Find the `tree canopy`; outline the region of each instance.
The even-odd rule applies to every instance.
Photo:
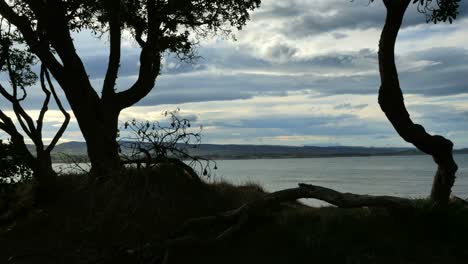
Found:
[[[128,0],[49,0],[45,1],[29,0],[0,0],[0,18],[11,24],[15,35],[41,62],[47,68],[63,90],[75,115],[88,147],[88,152],[94,171],[103,174],[121,167],[118,152],[117,136],[118,118],[120,111],[135,104],[147,95],[155,85],[155,81],[160,73],[162,56],[167,52],[175,53],[182,59],[193,59],[194,49],[201,38],[214,34],[232,35],[231,28],[241,29],[249,19],[249,12],[260,6],[260,0]],[[87,30],[101,36],[109,36],[109,61],[102,88],[93,86],[72,37],[72,33]],[[138,75],[134,83],[120,91],[115,90],[121,61],[121,47],[123,35],[128,33],[141,49]],[[100,89],[102,94],[97,94]]]
[[[417,10],[426,16],[426,21],[435,23],[440,22],[445,22],[449,21],[451,24],[456,18],[459,13],[458,8],[459,10],[459,2],[462,0],[412,0],[412,3],[417,5]],[[371,0],[372,3],[376,0]]]

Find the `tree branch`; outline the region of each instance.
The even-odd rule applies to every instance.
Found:
[[[8,92],[0,83],[0,94],[6,99],[12,103],[13,107],[13,109],[20,125],[26,134],[32,139],[34,138],[33,135],[34,129],[34,124],[32,120],[26,119],[26,122],[28,122],[28,124],[26,124],[22,117],[27,115],[24,111],[24,110],[16,99],[10,94]]]
[[[24,137],[21,134],[16,128],[16,127],[11,119],[1,110],[0,111],[0,120],[3,122],[0,122],[0,129],[7,133],[11,138],[11,140],[15,146],[17,146],[20,151],[31,161],[34,159],[33,155],[31,154],[26,145],[24,141]]]
[[[121,16],[120,12],[121,0],[115,1],[109,1],[110,16],[111,18],[109,22],[110,32],[110,51],[109,58],[108,67],[104,81],[103,88],[103,100],[105,100],[110,96],[114,95],[115,91],[114,89],[116,80],[117,80],[120,63],[121,55]]]
[[[70,115],[65,109],[60,99],[57,94],[48,72],[46,68],[45,71],[45,75],[51,92],[57,105],[62,113],[64,115],[65,119],[58,131],[56,133],[51,142],[48,146],[46,150],[49,154],[53,149],[58,141],[62,136],[66,129],[69,123],[70,119]]]
[[[122,109],[129,107],[136,103],[146,96],[154,87],[156,78],[159,75],[161,63],[161,51],[158,42],[158,35],[161,22],[157,15],[157,11],[155,9],[155,0],[147,0],[148,16],[148,20],[147,24],[148,32],[146,42],[142,42],[140,34],[140,39],[139,43],[143,44],[140,56],[140,67],[137,81],[128,89],[117,94],[118,105]]]
[[[36,54],[47,66],[54,74],[54,76],[62,76],[63,67],[60,63],[55,57],[52,53],[49,48],[49,44],[44,41],[40,41],[36,33],[32,28],[30,21],[26,17],[16,14],[12,8],[7,4],[5,0],[0,0],[0,15],[6,19],[18,29],[21,33],[32,52]]]
[[[16,77],[11,66],[10,55],[8,50],[3,55],[6,59],[7,70],[10,80],[12,86],[13,94],[9,94],[4,87],[0,85],[0,93],[8,100],[12,103],[14,112],[21,126],[25,132],[31,139],[35,144],[39,144],[41,137],[37,133],[36,128],[32,119],[26,112],[20,103],[23,100],[28,96],[24,88],[22,86],[23,96],[20,98],[18,98],[18,85],[16,82]]]
[[[0,123],[0,129],[2,130],[11,136],[12,134],[18,133],[14,124],[12,120],[0,109],[0,121],[1,119],[2,123]]]
[[[44,77],[44,73],[46,70],[45,66],[41,64],[40,80],[41,88],[45,95],[45,99],[43,103],[37,122],[37,128],[38,132],[42,135],[42,131],[43,123],[45,115],[48,110],[48,106],[50,101],[51,93],[47,88],[45,82]]]

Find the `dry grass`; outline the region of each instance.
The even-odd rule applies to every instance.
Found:
[[[189,218],[210,215],[238,207],[247,202],[260,198],[265,193],[261,186],[252,183],[241,186],[234,186],[226,182],[200,183],[193,180],[179,168],[168,164],[151,171],[128,171],[102,184],[89,184],[84,175],[69,175],[60,177],[61,192],[59,201],[46,207],[29,209],[27,214],[10,225],[0,227],[0,263],[6,263],[13,256],[12,263],[147,263],[160,253],[156,246],[170,236]],[[262,222],[254,223],[240,235],[228,243],[202,248],[181,249],[179,257],[174,263],[308,263],[468,263],[468,212],[456,207],[444,212],[432,212],[424,201],[416,201],[420,208],[408,215],[396,215],[384,210],[358,209],[312,208],[296,203],[289,204]],[[136,250],[147,248],[152,250]]]

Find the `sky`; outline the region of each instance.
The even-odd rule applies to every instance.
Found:
[[[135,118],[145,120],[161,120],[163,111],[180,108],[182,116],[190,119],[195,125],[203,125],[202,143],[231,144],[257,144],[288,145],[410,147],[396,133],[378,106],[377,95],[380,82],[378,72],[377,52],[379,36],[385,17],[385,10],[380,0],[371,4],[366,0],[263,0],[261,7],[251,14],[251,19],[243,30],[235,33],[236,41],[218,36],[202,40],[196,52],[201,57],[191,65],[180,61],[170,54],[165,55],[162,71],[152,92],[135,106],[123,111],[120,118],[121,122]],[[414,121],[423,125],[430,132],[449,137],[455,144],[455,148],[468,147],[468,33],[468,1],[461,1],[460,16],[453,24],[427,24],[424,15],[418,13],[415,6],[410,6],[397,42],[396,58],[407,107]],[[74,34],[75,44],[95,87],[101,87],[108,59],[108,42],[105,37],[98,39],[87,31]],[[122,59],[117,88],[122,91],[135,81],[138,69],[139,50],[130,37],[125,37],[122,49]],[[46,141],[50,139],[62,120],[58,110],[50,110],[46,118],[44,136]],[[32,87],[25,108],[37,115],[42,100],[40,90]],[[84,140],[74,118],[61,142]],[[7,104],[0,100],[0,105],[4,110]]]

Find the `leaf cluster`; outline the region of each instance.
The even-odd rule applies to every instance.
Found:
[[[33,67],[37,64],[37,57],[30,52],[30,50],[22,45],[22,41],[18,37],[16,32],[11,30],[10,26],[0,23],[0,71],[8,74],[9,81],[12,86],[24,87],[33,85],[37,82],[38,78],[37,74],[33,71]]]
[[[440,22],[447,22],[451,23],[457,18],[460,0],[413,0],[413,4],[418,4],[418,12],[425,14],[427,22],[431,22],[435,23]]]
[[[70,30],[75,31],[90,30],[100,37],[110,30],[110,24],[113,14],[118,13],[121,30],[128,31],[141,46],[146,41],[150,31],[157,32],[158,37],[157,41],[160,51],[168,51],[185,56],[191,56],[194,45],[198,44],[198,39],[213,34],[221,33],[227,35],[232,35],[231,27],[242,29],[250,17],[249,12],[260,6],[261,0],[132,0],[104,0],[100,1],[90,0],[64,0],[52,2],[59,2]],[[16,12],[27,18],[36,29],[40,22],[27,0],[13,0],[13,5]]]
[[[431,22],[435,23],[442,22],[447,22],[452,23],[457,17],[459,13],[458,8],[459,10],[459,2],[462,0],[412,0],[412,3],[417,5],[417,9],[419,13],[426,15],[426,22]],[[376,0],[370,0],[370,3],[374,2]]]

